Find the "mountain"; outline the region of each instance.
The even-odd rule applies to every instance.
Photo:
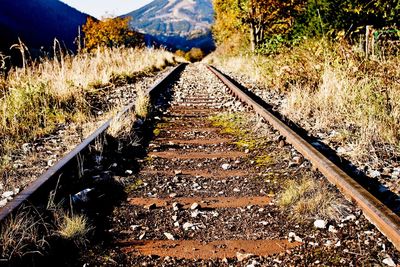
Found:
[[[214,20],[214,13],[212,0],[156,0],[139,9],[124,15],[132,17],[131,25],[133,29],[146,34],[148,43],[154,42],[169,47],[167,48],[176,49],[188,50],[193,47],[199,47],[204,50],[209,51],[214,48],[214,44],[211,33],[211,26]]]
[[[88,15],[80,12],[73,8],[57,0],[0,0],[0,50],[8,52],[11,45],[18,42],[18,37],[31,49],[36,50],[42,48],[50,48],[53,44],[55,37],[61,42],[62,46],[66,46],[68,49],[75,50],[76,48],[74,41],[78,34],[78,26],[83,25],[86,21]]]

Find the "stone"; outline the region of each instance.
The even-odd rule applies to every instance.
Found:
[[[228,170],[232,167],[231,166],[230,164],[225,164],[227,163],[221,165],[221,166],[223,170]]]
[[[324,220],[317,220],[315,221],[314,222],[314,226],[317,228],[321,229],[325,229],[327,225],[327,222]]]
[[[236,192],[240,192],[240,189],[236,188],[234,188],[233,191]]]
[[[6,206],[7,202],[8,202],[7,199],[2,199],[0,202],[0,207],[2,207]]]
[[[179,175],[183,173],[182,172],[181,170],[176,170],[174,171],[175,175]]]
[[[183,224],[182,228],[186,231],[193,227],[194,225],[191,223],[187,222]]]
[[[127,170],[126,169],[125,174],[130,175],[134,174],[133,173],[133,171],[131,170]]]
[[[175,202],[172,204],[172,206],[174,211],[178,211],[179,210],[181,205],[179,203]]]
[[[13,196],[14,194],[14,192],[12,191],[8,191],[4,192],[1,196],[3,198],[9,198]]]
[[[177,197],[177,194],[176,193],[172,193],[168,196],[171,198],[173,198]]]
[[[173,221],[177,221],[178,220],[178,216],[174,215],[175,216],[172,216]]]
[[[343,221],[355,221],[356,220],[356,216],[351,214],[352,215],[348,215]]]
[[[197,218],[200,213],[198,210],[196,210],[192,212],[191,215],[192,218]]]
[[[304,159],[302,156],[297,156],[293,157],[293,160],[295,164],[299,165],[303,163]]]
[[[174,236],[172,234],[165,232],[164,234],[167,238],[169,240],[175,240]]]
[[[191,210],[195,210],[200,208],[200,205],[199,204],[195,202],[195,203],[192,204],[190,208]]]
[[[375,170],[370,172],[370,176],[373,178],[378,178],[382,175],[381,174],[379,171]]]
[[[332,233],[337,233],[338,232],[333,225],[331,225],[328,227],[328,231]]]
[[[253,256],[253,254],[247,253],[243,253],[237,252],[236,255],[238,262],[241,262]]]
[[[384,264],[391,267],[396,267],[396,265],[392,258],[390,257],[386,257],[383,261]]]

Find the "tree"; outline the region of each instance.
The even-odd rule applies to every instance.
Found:
[[[302,10],[306,1],[302,0],[291,0],[287,1],[281,0],[238,0],[238,7],[240,11],[240,16],[243,23],[248,25],[250,30],[251,49],[254,51],[264,42],[266,37],[276,34],[286,34],[292,28],[295,18]]]
[[[86,23],[83,27],[83,31],[85,35],[85,49],[88,51],[95,49],[99,47],[108,47],[131,46],[138,46],[144,44],[144,36],[130,29],[129,24],[131,20],[131,17],[119,18],[107,18],[102,20],[96,21],[89,16]]]
[[[187,60],[191,62],[195,62],[200,61],[204,58],[205,55],[203,51],[199,48],[193,48],[188,52],[186,53],[185,58]]]

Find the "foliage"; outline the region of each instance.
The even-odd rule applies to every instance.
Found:
[[[185,59],[191,62],[195,62],[200,61],[204,58],[205,55],[203,51],[199,48],[192,48],[190,51],[185,54]]]
[[[132,17],[118,18],[108,18],[98,21],[88,17],[86,24],[83,27],[83,31],[85,35],[85,48],[90,51],[99,47],[115,47],[126,46],[133,47],[142,45],[144,40],[142,35],[136,32],[131,30],[129,26]]]

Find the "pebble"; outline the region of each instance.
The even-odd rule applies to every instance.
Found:
[[[378,171],[375,170],[370,172],[370,176],[373,178],[379,178],[381,175],[382,174]]]
[[[240,192],[241,190],[237,188],[234,188],[233,191],[236,192]]]
[[[9,198],[13,196],[14,194],[14,192],[12,191],[7,191],[5,192],[1,195],[3,199],[4,198]]]
[[[192,218],[197,218],[200,213],[198,210],[196,210],[192,212],[191,215]]]
[[[172,193],[168,196],[171,198],[173,198],[177,197],[177,194],[176,193]]]
[[[177,221],[178,220],[178,216],[174,215],[175,216],[172,216],[173,221]]]
[[[396,265],[392,258],[390,257],[386,257],[383,261],[384,264],[391,267],[396,267]]]
[[[332,233],[337,233],[338,232],[333,225],[331,225],[328,227],[328,231]]]
[[[0,207],[2,207],[6,206],[7,202],[7,199],[2,199],[0,202]]]
[[[165,232],[164,234],[167,238],[169,240],[175,240],[174,236],[172,234]]]
[[[133,173],[133,171],[131,170],[127,170],[126,169],[125,174],[130,175],[134,174]]]
[[[253,256],[253,254],[247,253],[243,253],[237,252],[236,255],[238,262],[242,262],[244,260],[248,259],[248,258]]]
[[[192,204],[190,208],[191,210],[195,210],[200,208],[200,205],[199,204],[195,202],[195,203]]]
[[[232,166],[229,164],[225,164],[227,163],[221,165],[221,166],[223,170],[229,170]]]
[[[324,220],[317,220],[315,221],[314,222],[314,226],[317,228],[321,229],[325,229],[327,224],[328,223]]]
[[[180,208],[180,204],[176,202],[175,201],[172,205],[174,211],[178,211]]]
[[[187,222],[183,224],[182,228],[186,231],[193,227],[193,224],[188,222]]]

